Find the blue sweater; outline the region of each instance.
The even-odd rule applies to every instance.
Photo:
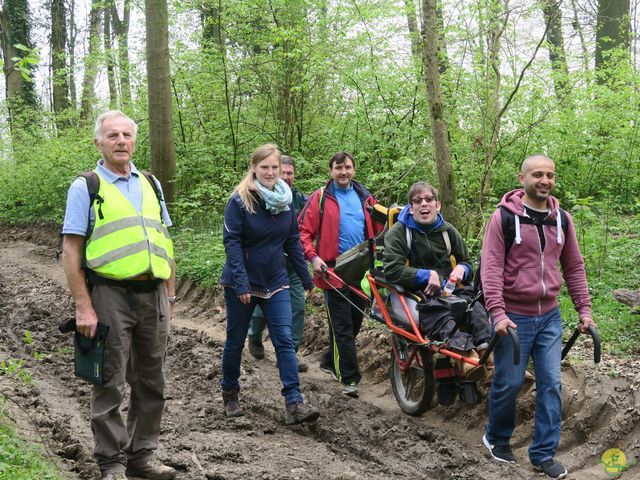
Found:
[[[238,194],[234,193],[225,207],[223,238],[227,258],[222,272],[221,285],[233,288],[237,296],[251,291],[270,292],[290,283],[286,267],[286,260],[288,256],[305,289],[310,290],[313,285],[303,257],[300,243],[298,227],[294,209],[273,215],[266,210],[261,198],[257,204],[256,213],[252,214],[245,210]]]

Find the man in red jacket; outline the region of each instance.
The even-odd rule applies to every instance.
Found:
[[[332,179],[324,186],[311,194],[298,219],[300,230],[300,237],[306,259],[312,263],[315,275],[314,282],[318,287],[325,290],[324,294],[329,324],[329,348],[325,353],[321,362],[321,369],[330,374],[344,385],[342,393],[352,397],[358,397],[358,387],[361,377],[358,364],[355,339],[361,327],[363,318],[364,301],[343,285],[337,285],[338,292],[324,279],[323,268],[334,267],[337,256],[367,239],[372,238],[377,231],[366,207],[376,203],[370,193],[359,183],[353,180],[355,173],[355,161],[351,155],[345,152],[339,152],[332,157],[329,164]],[[350,302],[358,307],[353,307]]]
[[[495,372],[489,398],[489,420],[483,442],[495,460],[510,463],[516,463],[509,443],[515,424],[516,398],[522,384],[529,357],[533,359],[536,381],[536,393],[535,430],[528,454],[533,467],[551,478],[561,478],[567,475],[567,469],[554,458],[560,437],[560,426],[562,418],[560,365],[562,345],[562,324],[557,297],[564,277],[571,298],[581,322],[581,329],[584,333],[590,325],[594,326],[584,264],[570,214],[560,211],[558,200],[550,195],[555,185],[555,166],[551,158],[537,154],[524,159],[518,178],[523,188],[505,194],[498,208],[491,217],[485,233],[482,254],[481,275],[486,307],[490,314],[494,331],[504,337],[508,327],[516,329],[520,340],[520,364],[514,366],[512,358],[512,344],[507,337],[499,340],[494,351]],[[502,216],[510,213],[515,217],[515,237],[511,247],[503,236]],[[562,275],[558,267],[558,262],[562,267]]]

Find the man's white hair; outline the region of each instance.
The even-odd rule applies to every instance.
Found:
[[[112,110],[101,114],[97,119],[95,124],[94,135],[95,139],[99,141],[101,140],[103,123],[107,120],[116,117],[121,117],[127,120],[132,124],[134,136],[137,134],[138,127],[136,123],[129,117],[125,114],[119,110]]]

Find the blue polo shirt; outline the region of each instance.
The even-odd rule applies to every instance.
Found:
[[[77,178],[71,185],[68,191],[65,216],[62,230],[62,234],[72,234],[85,236],[89,226],[93,227],[95,223],[95,214],[93,208],[89,208],[90,201],[86,181],[82,178]],[[115,185],[134,207],[139,214],[142,204],[142,194],[140,182],[140,173],[132,162],[130,162],[131,172],[129,177],[120,176],[103,166],[103,159],[99,159],[96,169],[102,178],[108,182]],[[164,200],[161,203],[162,217],[167,227],[172,225]],[[156,182],[159,190],[164,198],[160,183]]]
[[[359,197],[352,184],[346,189],[339,188],[334,182],[335,190],[335,197],[338,202],[340,211],[339,238],[339,254],[341,254],[365,240],[365,218],[362,204]]]

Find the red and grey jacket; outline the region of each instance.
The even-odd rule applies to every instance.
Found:
[[[309,197],[298,217],[301,241],[305,258],[310,262],[318,255],[330,268],[334,263],[339,252],[340,210],[335,194],[334,181],[330,180],[324,187],[313,192]],[[364,229],[365,239],[373,238],[383,227],[374,224],[366,207],[374,205],[376,201],[368,191],[358,182],[352,180],[351,182],[361,202],[363,208],[365,221]],[[317,287],[326,289],[330,288],[327,282],[316,276],[313,281]]]
[[[550,210],[547,219],[556,221],[542,226],[545,237],[545,249],[541,251],[541,244],[536,225],[521,223],[518,219],[526,214],[522,200],[525,190],[519,189],[505,194],[500,204],[515,214],[515,242],[506,254],[500,207],[496,210],[488,223],[484,238],[481,259],[481,275],[486,308],[490,313],[495,324],[507,319],[506,312],[530,316],[538,316],[546,314],[558,305],[557,297],[564,277],[571,298],[575,308],[581,317],[591,315],[591,306],[584,264],[575,233],[575,228],[571,217],[567,212],[566,219],[567,223],[566,236],[562,228],[558,202],[552,195],[547,199]],[[559,263],[562,267],[562,274],[558,267]]]

